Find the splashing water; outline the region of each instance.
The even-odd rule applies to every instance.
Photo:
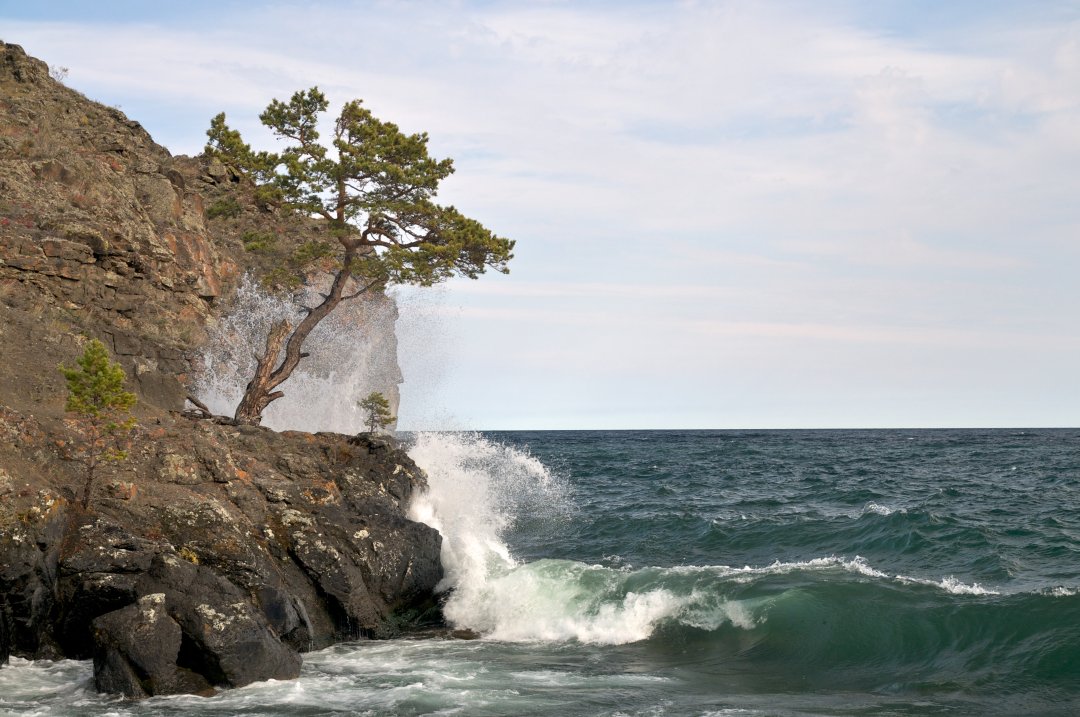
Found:
[[[669,589],[671,571],[652,569],[629,571],[571,561],[546,559],[524,564],[514,558],[504,539],[506,532],[522,517],[562,522],[573,513],[568,486],[533,456],[511,447],[495,443],[477,434],[420,433],[408,453],[428,475],[429,491],[413,501],[410,517],[438,529],[443,538],[442,561],[446,576],[439,589],[451,591],[443,609],[446,619],[456,627],[471,629],[489,638],[511,642],[575,640],[594,644],[621,644],[647,639],[662,621],[678,616],[683,622],[713,629],[725,622],[749,629],[756,621],[747,607],[738,601],[721,600],[693,585],[698,576],[693,576],[676,590]]]
[[[309,354],[281,388],[285,395],[265,409],[263,424],[276,430],[332,431],[352,434],[363,429],[363,416],[355,402],[372,391],[380,391],[390,400],[392,411],[396,413],[401,375],[397,362],[397,349],[394,327],[397,311],[393,298],[376,295],[355,299],[341,306],[319,324],[304,343]],[[262,352],[271,324],[286,318],[295,324],[317,296],[280,297],[264,292],[250,276],[243,279],[232,308],[211,330],[202,358],[203,366],[193,382],[193,393],[216,414],[232,415],[255,369],[255,354]]]
[[[444,608],[444,614],[452,624],[489,634],[512,617],[502,612],[505,605],[503,591],[514,586],[500,585],[522,567],[514,558],[504,540],[504,534],[520,515],[542,516],[554,521],[566,517],[572,509],[567,485],[549,472],[539,460],[519,450],[493,442],[475,433],[417,433],[409,454],[428,475],[429,491],[413,501],[410,517],[436,528],[443,537],[442,561],[446,576],[439,590],[453,590]]]
[[[420,433],[409,454],[428,474],[430,491],[414,500],[410,517],[438,529],[443,537],[442,562],[447,575],[439,589],[449,592],[443,611],[450,624],[475,631],[488,638],[511,642],[576,642],[594,644],[623,644],[653,638],[666,624],[714,632],[727,626],[743,632],[761,628],[786,597],[767,586],[774,581],[803,580],[919,586],[954,595],[987,596],[997,592],[950,577],[938,580],[884,573],[857,556],[848,559],[834,556],[740,568],[721,565],[685,565],[669,567],[619,568],[551,558],[524,563],[515,558],[506,542],[510,529],[527,517],[531,530],[536,519],[559,523],[564,530],[573,511],[569,486],[528,453],[472,433]]]
[[[418,433],[408,454],[428,473],[429,491],[414,502],[411,517],[436,528],[444,537],[442,560],[446,576],[440,589],[454,587],[463,593],[479,589],[490,574],[517,566],[502,536],[520,514],[541,511],[554,520],[567,514],[570,505],[567,485],[549,472],[539,460],[519,450],[490,441],[475,433]]]

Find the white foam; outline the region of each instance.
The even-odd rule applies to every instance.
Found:
[[[862,514],[872,513],[884,516],[888,516],[896,512],[895,509],[873,502],[869,502],[863,509]],[[906,511],[901,508],[900,513],[906,513]]]
[[[982,587],[979,583],[966,584],[952,576],[948,576],[937,582],[927,581],[921,581],[929,584],[934,585],[952,594],[961,595],[997,595],[1001,594],[997,591]]]
[[[722,576],[729,576],[739,582],[748,582],[758,576],[767,575],[782,575],[797,571],[833,570],[837,569],[873,578],[893,580],[901,583],[931,586],[956,595],[999,595],[998,591],[984,587],[978,583],[967,584],[962,582],[953,576],[948,576],[939,580],[919,578],[898,574],[890,574],[873,568],[861,555],[850,559],[834,556],[829,556],[803,561],[782,562],[778,561],[764,567],[752,567],[734,568],[726,566],[714,566],[710,568]],[[696,567],[681,567],[672,569],[684,572],[694,572],[704,569]]]
[[[516,642],[525,641],[577,641],[596,644],[622,644],[646,639],[651,635],[658,622],[677,613],[685,601],[662,589],[641,593],[628,592],[621,600],[607,600],[608,591],[596,589],[589,581],[574,580],[563,574],[542,576],[526,568],[511,571],[492,580],[489,585],[489,598],[481,609],[457,609],[456,619],[465,619],[494,639]]]
[[[565,515],[570,506],[566,484],[551,474],[541,462],[525,452],[487,440],[476,433],[418,433],[408,453],[428,475],[429,491],[412,502],[410,517],[437,529],[443,537],[442,560],[446,576],[442,589],[455,587],[455,596],[447,606],[452,612],[458,604],[478,596],[486,587],[488,575],[517,566],[501,536],[522,510],[547,511],[551,516]]]
[[[715,595],[696,592],[678,595],[656,583],[669,571],[633,571],[563,560],[542,560],[523,565],[513,558],[502,537],[518,516],[561,518],[571,509],[565,484],[553,476],[537,459],[522,451],[492,442],[476,434],[427,433],[418,435],[409,455],[428,473],[429,492],[413,501],[411,517],[438,529],[443,537],[444,590],[452,590],[444,606],[445,617],[455,626],[474,630],[489,638],[504,641],[575,641],[598,644],[620,644],[647,639],[662,621],[673,618],[704,629],[714,629],[725,622],[748,628],[755,622],[747,609],[734,602],[716,605]],[[645,586],[635,590],[626,587],[633,576],[645,576]]]
[[[88,661],[61,660],[57,661],[33,661],[11,656],[9,664],[0,668],[0,714],[12,714],[51,717],[77,711],[72,707],[94,696],[88,691],[92,678],[92,663]]]
[[[724,576],[733,576],[738,582],[746,582],[757,576],[766,575],[781,575],[797,571],[832,570],[840,570],[877,578],[889,578],[887,574],[872,568],[860,555],[849,559],[835,556],[827,556],[804,561],[776,562],[764,567],[745,566],[739,569],[727,566],[711,566],[711,568]],[[703,568],[691,567],[681,567],[674,570],[697,571]]]
[[[370,298],[361,297],[341,305],[317,326],[304,344],[310,354],[280,388],[285,395],[268,406],[262,424],[277,430],[332,431],[351,434],[363,429],[363,415],[355,403],[374,390],[383,393],[395,404],[401,376],[396,362],[395,307],[392,300],[374,296]],[[208,329],[208,340],[202,354],[202,366],[192,383],[192,392],[216,414],[232,415],[255,369],[255,354],[262,353],[271,324],[284,318],[297,322],[305,305],[312,305],[311,296],[275,296],[263,290],[250,276],[244,276],[230,311]]]

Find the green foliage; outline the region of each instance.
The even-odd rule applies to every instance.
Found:
[[[254,175],[257,182],[262,183],[269,179],[277,162],[275,156],[266,152],[253,152],[248,144],[243,142],[239,132],[228,128],[225,122],[225,113],[220,113],[212,119],[210,127],[207,132],[208,140],[205,151],[208,156],[216,158],[225,163]]]
[[[111,360],[105,347],[99,340],[94,339],[87,344],[75,367],[58,366],[67,383],[68,396],[65,408],[70,415],[73,427],[80,436],[81,442],[75,449],[76,457],[86,465],[87,470],[82,499],[83,508],[88,507],[96,469],[101,461],[119,461],[127,458],[127,442],[136,424],[129,412],[137,402],[136,395],[124,389],[125,373],[119,364]]]
[[[245,250],[255,252],[265,252],[271,249],[276,245],[278,237],[273,231],[265,231],[249,230],[242,234],[241,239]]]
[[[330,242],[323,240],[312,240],[296,246],[287,256],[283,257],[280,265],[267,272],[263,282],[270,286],[275,286],[290,289],[296,289],[303,285],[306,274],[314,265],[320,262],[325,263],[337,256],[336,247]]]
[[[389,402],[381,392],[373,392],[357,403],[364,415],[364,421],[368,428],[368,432],[373,433],[377,430],[384,428],[395,420],[390,411]]]
[[[135,404],[137,399],[134,394],[124,390],[123,386],[126,376],[121,366],[117,363],[110,360],[107,350],[101,341],[94,339],[87,344],[83,354],[77,361],[78,367],[72,368],[61,365],[60,370],[67,382],[69,395],[66,406],[67,411],[82,416],[97,418],[114,411],[128,412]]]
[[[207,217],[211,219],[218,218],[232,218],[237,216],[241,213],[241,208],[237,201],[230,197],[223,197],[213,202],[206,210]]]
[[[206,152],[246,174],[254,181],[263,202],[324,219],[340,245],[336,251],[357,254],[348,270],[376,286],[391,283],[430,285],[456,275],[475,278],[490,268],[506,273],[515,242],[495,235],[476,220],[465,217],[452,206],[442,206],[433,201],[440,182],[454,172],[451,159],[437,160],[428,155],[426,133],[405,134],[394,124],[379,120],[357,100],[344,103],[328,143],[320,143],[319,116],[328,109],[327,98],[318,88],[296,92],[287,102],[274,99],[259,118],[286,145],[280,153],[254,152],[237,131],[226,126],[224,113],[212,118]],[[312,252],[311,261],[324,258],[322,252]]]

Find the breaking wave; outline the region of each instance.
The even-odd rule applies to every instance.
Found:
[[[571,488],[531,455],[474,434],[429,433],[417,435],[410,454],[429,475],[430,491],[412,505],[413,517],[437,528],[443,536],[445,616],[453,626],[475,631],[487,639],[510,642],[572,642],[612,646],[649,640],[660,645],[702,643],[752,659],[791,663],[787,669],[808,673],[843,669],[912,670],[945,678],[962,675],[990,685],[1006,672],[1010,679],[1043,679],[1080,666],[1080,596],[1071,588],[1009,594],[950,576],[932,578],[890,574],[872,567],[864,558],[831,556],[757,566],[696,565],[633,568],[549,558],[527,562],[516,559],[506,540],[509,531],[522,520],[558,523],[573,513]]]

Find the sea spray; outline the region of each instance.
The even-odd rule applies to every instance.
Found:
[[[566,484],[551,473],[542,463],[525,452],[487,440],[478,434],[425,432],[416,435],[409,454],[428,474],[429,491],[413,502],[412,517],[439,530],[443,537],[443,565],[446,572],[443,588],[453,587],[459,597],[484,592],[489,576],[517,566],[504,540],[504,533],[522,514],[542,512],[554,522],[569,514],[571,504]]]
[[[596,644],[623,644],[647,639],[663,621],[681,618],[685,624],[711,629],[727,622],[745,629],[756,623],[748,607],[737,600],[717,599],[713,592],[698,590],[696,578],[676,579],[677,591],[668,588],[675,571],[649,569],[632,571],[551,558],[524,564],[514,558],[506,542],[506,532],[526,515],[534,522],[538,516],[558,525],[574,512],[568,486],[531,455],[519,449],[496,443],[477,434],[445,433],[419,433],[409,454],[428,475],[429,491],[414,501],[410,516],[439,530],[443,538],[442,558],[446,576],[440,588],[451,592],[444,606],[445,617],[456,627],[471,629],[493,639],[508,641],[575,641]]]
[[[387,396],[396,410],[397,385],[402,380],[397,364],[394,324],[397,313],[393,300],[379,294],[348,301],[322,321],[305,341],[305,351],[311,354],[281,387],[284,395],[265,410],[263,424],[277,430],[331,431],[354,434],[363,428],[363,416],[355,401],[375,390]],[[209,339],[201,357],[202,365],[192,384],[194,393],[214,412],[231,416],[255,370],[255,355],[262,352],[271,324],[284,318],[296,323],[317,298],[302,293],[284,296],[267,293],[249,276],[243,278],[232,307],[209,331]]]

